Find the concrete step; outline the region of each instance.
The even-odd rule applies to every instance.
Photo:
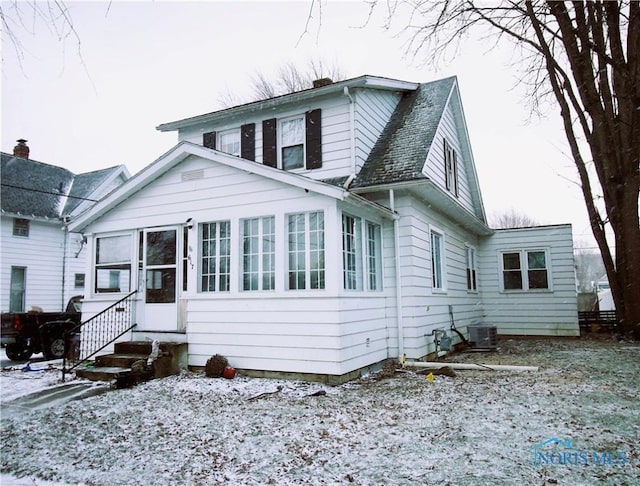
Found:
[[[76,376],[84,378],[93,381],[106,381],[121,380],[132,375],[131,368],[129,368],[114,366],[95,366],[88,368],[81,368],[76,370]]]
[[[149,355],[152,350],[152,343],[149,341],[129,341],[125,342],[118,342],[114,344],[114,354],[128,354]]]
[[[130,368],[133,363],[137,361],[142,360],[146,361],[148,358],[148,354],[109,354],[96,357],[95,364],[98,367],[117,367]]]

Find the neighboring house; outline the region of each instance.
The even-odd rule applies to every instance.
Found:
[[[69,297],[84,293],[87,262],[86,242],[80,234],[69,232],[66,227],[71,219],[91,207],[99,199],[123,183],[129,176],[125,166],[120,166],[76,175],[65,169],[30,159],[26,140],[19,140],[13,155],[1,153],[1,212],[0,223],[1,237],[0,290],[2,311],[21,312],[36,306],[51,312],[64,310]]]
[[[117,299],[137,289],[134,339],[148,338],[188,343],[188,365],[202,367],[213,354],[226,355],[232,365],[241,369],[348,377],[367,367],[401,355],[414,360],[435,351],[433,330],[455,326],[464,334],[470,324],[494,324],[502,334],[579,335],[571,228],[565,225],[495,231],[487,225],[456,77],[420,84],[368,75],[333,83],[329,81],[303,91],[160,125],[160,131],[178,131],[178,144],[70,224],[73,231],[84,233],[92,256],[85,295],[85,312],[96,313]]]

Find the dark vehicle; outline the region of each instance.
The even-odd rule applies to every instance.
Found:
[[[63,358],[65,350],[64,333],[72,329],[81,322],[81,303],[83,296],[74,296],[69,301],[65,312],[38,312],[32,311],[24,313],[1,313],[1,343],[6,346],[6,353],[8,358],[15,361],[29,360],[32,354],[42,352],[47,359]]]

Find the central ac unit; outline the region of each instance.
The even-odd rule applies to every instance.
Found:
[[[497,350],[497,326],[481,325],[473,325],[468,327],[469,333],[469,341],[472,349],[483,350]]]

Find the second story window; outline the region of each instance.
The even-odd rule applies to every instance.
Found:
[[[220,132],[219,137],[219,141],[218,146],[220,151],[236,156],[240,156],[241,147],[240,136],[240,129],[234,129]]]
[[[280,145],[282,169],[287,170],[302,168],[305,166],[305,120],[303,115],[285,119],[280,121]]]
[[[13,226],[13,236],[29,237],[29,220],[19,218],[15,218]]]
[[[458,186],[458,178],[457,155],[455,149],[444,139],[444,159],[445,181],[446,189],[455,196],[458,197],[459,193]]]

